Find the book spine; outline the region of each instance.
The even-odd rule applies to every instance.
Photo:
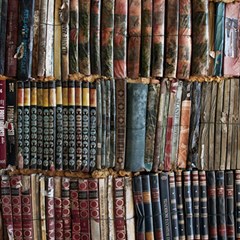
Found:
[[[61,191],[62,203],[62,210],[63,228],[63,237],[65,240],[69,240],[72,239],[72,230],[71,226],[72,224],[70,208],[71,203],[70,202],[70,178],[64,177],[62,179],[62,187]]]
[[[111,144],[110,140],[111,132],[111,93],[110,80],[108,80],[105,82],[106,92],[106,163],[105,167],[110,167],[111,163],[110,154],[111,148],[110,144]]]
[[[4,238],[3,227],[3,223],[2,214],[2,210],[0,210],[0,227],[1,225],[0,230],[0,236],[2,240]],[[0,2],[0,4],[1,4],[1,3]]]
[[[42,81],[38,81],[37,84],[37,169],[42,169],[43,159],[43,85]]]
[[[159,181],[158,174],[150,174],[150,187],[151,191],[152,207],[153,218],[154,234],[155,239],[163,240],[163,229],[162,216],[161,203],[160,196]]]
[[[103,103],[102,98],[102,82],[103,81],[99,80],[96,82],[97,100],[97,137],[97,161],[96,166],[97,164],[97,169],[101,169],[102,161],[102,145],[103,139],[102,141],[103,133],[103,120],[102,107]]]
[[[75,84],[75,101],[76,113],[75,111],[76,117],[75,121],[76,123],[76,164],[77,169],[80,169],[82,164],[82,125],[82,82],[80,81],[76,81]]]
[[[72,0],[74,1],[70,1],[70,21],[69,25],[70,25],[69,29],[70,33],[69,44],[69,70],[70,74],[73,73],[77,73],[78,71],[78,48],[79,28],[79,1],[77,0]]]
[[[7,142],[5,125],[6,117],[6,81],[4,80],[0,80],[0,168],[6,168],[7,164]],[[23,109],[23,99],[18,99],[21,100],[22,100],[22,101],[18,103],[18,114],[20,119],[23,118]],[[23,150],[23,143],[20,137],[20,141],[18,144],[19,153],[20,155]],[[19,135],[21,138],[22,136],[23,135],[20,136],[22,128],[23,123],[18,123],[18,130],[20,130]],[[22,94],[19,89],[19,95]],[[22,95],[18,97],[20,98],[23,96]]]
[[[31,77],[32,64],[32,60],[33,38],[33,32],[34,16],[34,12],[35,0],[31,1],[25,0],[23,0],[19,2],[19,21],[20,25],[19,34],[19,46],[17,51],[18,65],[17,63],[18,68],[17,73],[18,79],[22,79],[25,80]]]
[[[55,238],[61,240],[65,239],[64,238],[63,233],[63,227],[62,210],[62,206],[61,189],[61,177],[57,177],[59,176],[55,177],[54,178],[54,202],[55,210],[54,208],[55,222]]]
[[[65,81],[66,80],[62,81],[62,108],[63,126],[63,154],[62,152],[63,160],[63,170],[68,170],[69,159],[68,158],[68,152],[69,144],[68,140],[69,132],[68,134],[69,128],[69,106],[68,108],[69,102],[69,98],[68,93],[69,95],[68,86],[68,82],[67,80]]]
[[[208,28],[209,44],[209,52],[214,52],[214,47],[215,35],[214,37],[215,31],[215,6],[216,6],[215,2],[212,2],[208,4],[208,18],[209,24]],[[214,65],[215,59],[212,57],[210,57],[209,60],[209,67],[208,74],[209,76],[213,76]]]
[[[75,81],[73,80],[69,80],[68,83],[68,128],[68,169],[72,171],[76,169],[76,133],[75,135],[76,129],[76,105],[75,100],[76,96],[75,89]]]
[[[164,46],[165,42],[164,42],[165,22],[165,0],[153,0],[153,30],[152,35],[153,33],[152,40],[152,61],[151,66],[152,64],[151,71],[151,75],[154,77],[163,77],[163,73],[164,53]]]
[[[30,162],[30,110],[31,96],[30,81],[26,81],[24,84],[24,113],[23,111],[24,118],[24,122],[23,129],[24,131],[23,150],[24,148],[23,152],[24,168],[29,168]]]
[[[111,103],[110,116],[110,167],[115,167],[116,163],[116,107],[117,109],[116,102],[116,82],[113,78],[110,82]]]
[[[194,231],[194,239],[201,239],[200,234],[200,215],[199,194],[199,178],[198,171],[194,171],[196,170],[192,171],[192,187],[193,209],[193,213]]]
[[[234,207],[234,175],[233,171],[226,171],[225,174],[225,193],[226,199],[225,197],[226,207],[226,223],[227,239],[233,240],[234,238],[235,240],[235,221],[234,214],[235,216]]]
[[[81,0],[79,3],[79,34],[78,53],[79,55],[78,59],[79,63],[79,72],[85,75],[89,75],[91,74],[90,57],[90,4],[91,0]]]
[[[32,81],[30,82],[30,86],[31,94],[30,92],[31,97],[30,116],[30,127],[31,125],[30,133],[31,131],[30,140],[30,168],[32,169],[36,169],[37,167],[37,150],[38,138],[37,133],[38,129],[37,120],[37,83],[36,81]]]
[[[82,158],[83,159],[82,164],[82,171],[85,172],[89,172],[89,162],[90,150],[89,146],[90,140],[90,131],[89,133],[90,127],[90,89],[89,82],[83,82],[82,85],[83,98],[82,105],[82,112],[83,116],[82,127],[82,140],[83,138],[82,147],[83,151]]]
[[[91,7],[90,12],[91,10],[90,23],[91,21],[90,30],[90,51],[91,73],[101,75],[101,68],[100,49],[100,33],[101,13],[101,2],[103,1],[97,0],[92,0],[91,3]]]
[[[96,169],[97,143],[97,96],[96,83],[94,82],[90,84],[90,157],[89,166],[91,170],[92,171]]]
[[[90,220],[91,224],[90,234],[91,238],[89,239],[94,239],[99,240],[101,239],[100,222],[100,215],[99,196],[99,186],[98,179],[89,179],[88,182],[89,200],[89,208],[90,214],[86,216],[90,216]]]
[[[81,228],[80,235],[80,239],[84,239],[89,240],[91,239],[90,230],[91,232],[90,225],[90,204],[88,186],[88,180],[86,179],[79,179],[78,182],[78,191],[79,205],[80,223],[80,230]],[[98,228],[97,230],[100,237],[100,231]]]
[[[41,224],[40,222],[41,234],[42,240],[46,240],[47,239],[47,235],[46,218],[46,200],[45,202],[46,195],[45,182],[45,178],[44,176],[40,176],[39,180],[40,196],[40,214]]]
[[[147,122],[146,129],[145,151],[145,168],[148,172],[152,169],[155,139],[155,135],[157,118],[157,114],[159,98],[160,86],[159,84],[149,84],[148,87],[147,111],[147,115],[146,124]]]
[[[239,205],[240,201],[240,197],[238,193],[240,190],[240,170],[236,170],[235,173],[235,203],[236,207],[235,210],[236,224],[235,222],[236,226],[235,228],[236,230],[236,238],[239,239],[240,237],[240,203]]]
[[[136,238],[140,240],[144,240],[145,238],[145,221],[144,214],[145,216],[144,210],[143,197],[142,180],[141,176],[135,176],[133,179],[133,193],[134,197],[135,215],[136,215],[135,218],[136,219],[135,224]]]
[[[104,76],[108,77],[113,78],[114,74],[114,50],[113,46],[114,42],[114,33],[113,28],[115,31],[114,24],[114,0],[102,0],[102,7],[101,12],[102,10],[102,16],[104,16],[101,20],[101,75]],[[124,6],[121,6],[122,7],[118,9],[124,10]]]
[[[17,36],[18,16],[18,2],[19,1],[16,0],[12,1],[8,1],[7,14],[7,22],[6,41],[6,47],[5,74],[7,76],[16,77],[17,69],[17,60],[14,56],[17,46]]]
[[[185,211],[186,235],[187,239],[196,239],[194,238],[194,234],[193,215],[192,199],[191,186],[191,172],[189,171],[184,171],[183,173],[183,177],[184,187],[183,191],[185,203]]]
[[[128,34],[129,36],[128,43],[127,70],[127,76],[130,78],[138,78],[140,74],[140,55],[141,35],[141,26],[142,20],[141,22],[142,14],[142,1],[140,0],[134,0],[130,2],[129,1],[128,12]]]
[[[22,209],[22,217],[23,235],[23,239],[30,240],[34,239],[33,224],[33,218],[31,198],[32,193],[31,192],[31,181],[30,176],[24,175],[22,177],[22,199],[21,197],[22,202],[22,206],[24,206]]]
[[[116,164],[115,169],[118,170],[123,169],[125,164],[126,134],[126,111],[127,95],[126,84],[126,80],[116,80],[116,107],[117,105],[116,112]]]
[[[71,210],[72,228],[72,239],[75,240],[80,239],[80,211],[78,197],[78,180],[76,179],[71,179],[70,182],[70,192]]]
[[[206,176],[206,172],[204,171],[200,171],[199,174],[199,190],[200,198],[199,196],[200,204],[200,229],[201,239],[209,239],[208,220],[208,213],[207,194],[207,189]]]
[[[101,167],[104,168],[106,167],[106,127],[107,129],[106,120],[106,106],[107,102],[106,95],[106,81],[101,81],[101,91],[102,101],[101,99],[102,105],[102,138],[102,142],[101,147],[102,145],[101,154]]]
[[[183,172],[179,171],[177,172],[176,173],[176,195],[177,205],[178,221],[179,235],[179,239],[181,240],[185,239],[185,217],[183,201],[183,195],[182,178],[182,173]]]
[[[127,22],[128,14],[127,16],[128,6],[128,2],[124,0],[115,0],[114,13],[114,34],[113,38],[114,50],[113,48],[114,54],[114,77],[115,79],[119,79],[126,78],[127,76],[127,26]]]
[[[46,180],[46,189],[47,193],[46,200],[46,207],[47,217],[46,221],[47,229],[47,238],[50,240],[54,240],[55,238],[55,213],[54,208],[55,210],[54,201],[54,178],[52,177],[47,177]]]
[[[23,235],[22,228],[22,220],[21,201],[21,176],[19,175],[15,175],[17,176],[12,176],[10,180],[11,190],[12,209],[13,225],[13,233],[14,239],[18,240],[22,240],[22,233]],[[3,202],[3,197],[2,200]]]

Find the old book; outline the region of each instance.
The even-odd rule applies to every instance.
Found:
[[[91,72],[92,74],[96,74],[101,75],[101,68],[100,49],[100,32],[101,12],[101,3],[102,1],[97,0],[93,0],[92,2],[91,0],[90,17],[90,23],[91,21],[90,28],[90,54]]]
[[[106,137],[105,154],[105,167],[110,167],[111,163],[110,157],[111,145],[110,147],[111,141],[110,143],[111,131],[111,84],[111,80],[107,80],[105,83],[105,87],[106,99],[105,98],[106,104]]]
[[[116,118],[116,107],[117,109],[116,102],[116,83],[115,79],[112,79],[110,82],[111,101],[110,119],[110,167],[115,167],[116,163],[116,123],[117,125]]]
[[[194,75],[208,75],[209,67],[209,35],[208,14],[209,12],[208,7],[208,3],[210,3],[206,0],[196,0],[192,1],[192,19],[196,19],[193,21],[192,28],[192,47],[193,45],[192,54],[192,59],[191,74]]]
[[[240,204],[239,206],[240,199],[240,195],[238,194],[240,190],[240,171],[238,170],[236,170],[235,173],[235,196],[234,194],[235,198],[235,216],[236,220],[235,220],[236,238],[240,238]]]
[[[147,85],[141,84],[129,83],[127,86],[128,91],[127,94],[128,99],[127,112],[127,135],[126,140],[127,138],[126,149],[126,158],[125,169],[132,171],[140,171],[145,168],[144,163],[145,148],[146,118],[147,101],[148,87]]]
[[[106,167],[106,135],[107,127],[106,123],[107,119],[106,113],[107,114],[106,104],[107,106],[106,91],[106,81],[101,81],[101,91],[102,101],[101,99],[102,105],[102,117],[101,115],[102,123],[102,132],[101,155],[101,167],[104,168]]]
[[[40,201],[40,222],[41,236],[43,240],[45,240],[47,239],[47,235],[46,218],[46,210],[45,193],[45,178],[44,176],[40,176],[39,180],[40,198],[39,203]]]
[[[140,0],[134,0],[129,2],[128,11],[128,35],[129,37],[128,42],[128,46],[127,53],[128,51],[127,62],[127,76],[134,79],[139,77],[140,71],[140,55],[141,35],[142,11],[142,1]]]
[[[153,18],[152,22],[153,26],[152,33],[152,49],[151,70],[151,76],[156,77],[163,77],[164,50],[165,38],[164,40],[165,28],[165,0],[154,0],[153,3]]]
[[[72,0],[74,1],[70,1],[70,12],[69,29],[70,33],[69,42],[69,72],[70,74],[79,72],[78,71],[78,49],[79,29],[79,1],[77,0]]]
[[[237,109],[235,114],[234,117],[236,127],[235,128],[237,132],[237,142],[239,145],[240,141],[240,125],[239,127],[240,121],[240,107],[239,100],[237,101],[238,105],[238,109]],[[238,160],[236,162],[236,169],[239,169],[240,168],[240,164]],[[240,150],[237,146],[237,160],[240,155]],[[240,100],[240,90],[239,83],[237,82],[239,90],[238,88],[238,96]],[[236,145],[236,140],[234,139],[235,140],[234,142]],[[236,114],[237,113],[239,114]]]
[[[6,37],[7,27],[7,23],[8,15],[7,17],[8,11],[8,0],[2,0],[1,3],[1,13],[0,30],[1,35],[0,42],[0,74],[3,75],[4,75],[5,71],[5,61],[6,43]]]
[[[90,75],[91,74],[90,57],[90,5],[91,1],[89,0],[82,0],[80,1],[79,2],[79,33],[78,50],[79,58],[78,56],[79,66],[79,72],[86,75]]]
[[[160,89],[160,85],[158,84],[149,84],[148,87],[147,111],[146,122],[146,129],[145,150],[145,159],[144,161],[146,170],[149,171],[152,169],[153,163],[154,148],[155,142],[155,137],[158,109],[159,99]]]
[[[208,7],[208,22],[209,26],[208,27],[209,45],[209,55],[210,53],[209,62],[209,67],[208,74],[209,76],[213,76],[214,66],[215,59],[214,58],[214,49],[215,35],[214,37],[215,29],[215,2],[209,2]]]
[[[37,82],[37,169],[42,169],[43,159],[43,84],[41,80]]]
[[[5,73],[6,76],[16,77],[17,69],[17,60],[14,56],[17,46],[17,42],[18,34],[17,36],[18,16],[18,1],[16,0],[14,1],[8,1],[7,14],[7,22],[6,41],[6,48]],[[0,13],[4,16],[3,12]]]
[[[114,34],[113,38],[114,50],[113,48],[114,56],[114,77],[115,79],[119,79],[126,78],[127,76],[127,34],[128,6],[128,2],[124,0],[115,0],[114,13]]]

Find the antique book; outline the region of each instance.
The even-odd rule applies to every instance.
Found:
[[[44,177],[43,175],[39,177],[39,181],[40,197],[40,201],[39,199],[40,205],[39,204],[40,210],[40,222],[41,236],[43,240],[45,240],[47,239],[47,235],[46,218],[46,212],[45,191],[46,191],[45,186],[45,175]]]
[[[101,12],[101,0],[93,0],[91,1],[90,14],[90,23],[91,21],[90,28],[90,56],[91,70],[91,74],[96,74],[101,75],[101,68],[100,49],[100,32]]]
[[[196,19],[192,23],[192,45],[193,49],[192,50],[191,73],[193,75],[208,75],[209,67],[209,32],[208,28],[209,28],[208,22],[209,24],[208,16],[209,12],[208,7],[209,0],[193,0],[192,3],[192,19]]]
[[[153,0],[153,6],[152,13],[153,17],[152,22],[153,27],[152,32],[152,45],[151,72],[151,76],[156,77],[163,77],[163,73],[164,67],[163,69],[164,63],[164,47],[165,41],[164,37],[165,33],[165,9],[166,1],[164,0]]]
[[[116,123],[117,125],[116,118],[116,107],[117,109],[116,102],[116,83],[115,79],[112,79],[110,82],[111,101],[110,120],[110,167],[115,167],[116,163]]]
[[[8,0],[2,0],[0,4],[1,6],[1,11],[0,28],[0,35],[1,33],[0,42],[0,74],[3,75],[4,75],[5,71],[5,57],[6,47],[7,25],[8,15],[7,17],[8,11]]]
[[[236,221],[235,223],[236,237],[237,239],[240,238],[240,203],[239,205],[240,199],[240,195],[238,194],[240,190],[240,170],[236,170],[235,173],[235,195],[234,193],[235,199],[235,217]]]
[[[160,85],[158,84],[149,84],[148,87],[147,109],[146,124],[146,129],[145,150],[145,158],[144,162],[145,164],[145,168],[147,171],[151,171],[153,164],[154,147],[155,143],[155,137],[158,109],[159,99],[160,89]]]
[[[35,0],[31,1],[25,0],[23,0],[19,2],[19,25],[18,34],[19,32],[18,41],[18,47],[17,51],[16,56],[18,60],[17,67],[18,67],[17,74],[18,79],[27,80],[30,76],[31,78],[32,64],[32,60],[33,38],[33,32],[34,16],[34,12]]]
[[[82,0],[80,1],[79,2],[79,29],[78,48],[78,52],[79,72],[86,75],[90,75],[91,73],[90,58],[90,5],[91,1],[89,0]]]
[[[140,73],[140,55],[141,35],[142,11],[142,1],[140,0],[134,0],[129,2],[128,11],[128,37],[129,35],[127,51],[128,52],[127,61],[127,76],[134,79],[138,78]]]
[[[15,1],[8,1],[7,14],[7,23],[6,40],[6,44],[5,49],[6,47],[5,57],[6,55],[5,64],[5,75],[7,76],[16,77],[17,69],[17,59],[13,57],[15,53],[17,48],[17,41],[18,37],[17,33],[18,19],[18,5],[19,5],[17,0],[13,0]],[[0,13],[4,16],[3,12]],[[1,30],[1,35],[3,34]]]
[[[145,168],[144,163],[145,148],[146,118],[147,101],[148,87],[147,85],[143,84],[128,83],[127,88],[128,89],[127,94],[128,98],[127,113],[127,132],[126,137],[127,141],[126,146],[126,161],[125,166],[126,170],[133,171],[140,171]]]
[[[142,10],[141,21],[141,49],[140,68],[140,76],[143,77],[150,77],[151,63],[151,57],[152,37],[152,0],[144,0],[146,1],[142,1],[141,12]]]
[[[106,167],[106,135],[107,127],[106,123],[107,119],[106,113],[107,115],[107,108],[106,110],[107,105],[106,92],[106,81],[101,80],[101,92],[102,100],[101,98],[102,110],[102,114],[101,118],[102,122],[102,133],[101,154],[101,167],[104,168]]]
[[[114,56],[114,77],[115,79],[119,79],[126,78],[127,76],[127,31],[128,9],[128,1],[122,0],[115,0],[114,13],[114,34],[113,38],[114,50],[113,48]],[[109,19],[108,21],[108,25],[110,23]]]
[[[209,61],[209,67],[208,74],[209,76],[213,76],[214,66],[215,59],[214,58],[214,52],[215,32],[215,2],[209,2],[208,7],[208,27],[209,45],[209,56],[210,54]]]
[[[43,159],[43,83],[41,80],[37,82],[37,169],[42,169]],[[19,124],[19,121],[18,122]]]
[[[105,81],[105,87],[106,99],[105,97],[106,105],[106,137],[105,154],[105,167],[110,167],[111,163],[110,157],[111,145],[110,147],[111,141],[110,143],[111,131],[111,91],[110,80],[106,80],[108,81]]]

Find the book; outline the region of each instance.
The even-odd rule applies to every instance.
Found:
[[[213,76],[214,67],[214,63],[215,59],[213,58],[214,56],[210,53],[214,53],[214,47],[215,35],[214,37],[215,29],[215,2],[210,2],[208,6],[208,20],[209,24],[208,28],[209,42],[209,50],[211,58],[210,56],[209,61],[209,67],[208,74],[209,76]]]
[[[102,100],[101,98],[102,110],[102,136],[101,141],[102,139],[101,148],[101,166],[102,168],[106,167],[106,144],[107,126],[107,107],[107,102],[106,85],[106,81],[101,81],[101,92]]]
[[[110,139],[111,135],[111,84],[111,80],[107,80],[106,82],[105,80],[105,89],[106,99],[105,97],[106,105],[106,128],[105,126],[106,132],[106,136],[105,153],[105,167],[110,167],[111,163],[110,155],[111,147],[111,143]],[[104,107],[104,104],[103,105]]]
[[[116,82],[113,78],[110,82],[111,101],[110,118],[110,167],[115,167],[116,163],[116,123],[117,125],[116,118],[116,107],[117,109],[116,102]]]
[[[37,127],[38,125],[37,130],[37,169],[42,169],[43,159],[43,83],[42,81],[38,81],[37,84]]]
[[[17,120],[18,118],[17,125],[17,161],[16,163],[19,169],[23,168],[23,142],[24,138],[23,134],[24,134],[23,128],[24,120],[24,82],[22,81],[18,81],[17,84]],[[0,158],[3,159],[4,159],[4,155]]]
[[[240,236],[240,208],[239,204],[240,200],[240,195],[238,193],[240,190],[240,171],[238,170],[236,170],[235,173],[235,195],[234,193],[235,199],[235,229],[236,233],[235,234],[236,238],[239,238]]]
[[[46,240],[47,238],[47,234],[46,217],[46,202],[45,195],[46,187],[45,176],[40,176],[39,180],[40,198],[39,203],[40,201],[40,222],[41,236],[43,240]]]

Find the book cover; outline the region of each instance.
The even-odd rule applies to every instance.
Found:
[[[42,81],[38,81],[37,84],[37,169],[42,169],[43,159],[43,85]]]
[[[116,118],[116,108],[117,110],[116,101],[116,83],[115,79],[111,79],[110,84],[111,101],[110,120],[110,167],[115,167],[116,163],[116,123],[117,125]]]
[[[102,146],[101,153],[101,167],[104,168],[105,168],[107,163],[106,162],[106,137],[107,127],[106,123],[107,118],[106,113],[107,115],[107,108],[106,110],[107,104],[107,100],[106,85],[106,81],[101,80],[101,92],[102,100],[101,98],[102,106],[102,140],[101,148]]]
[[[111,144],[110,140],[111,134],[111,84],[111,80],[107,80],[106,82],[105,80],[105,86],[106,100],[105,98],[106,104],[106,137],[105,154],[105,167],[110,167],[111,163],[110,154],[111,148],[110,144]]]
[[[240,170],[236,170],[235,173],[235,217],[236,221],[235,223],[236,237],[237,239],[240,238],[240,204],[239,206],[240,199],[240,195],[238,194],[240,191]]]
[[[45,176],[41,175],[39,178],[39,182],[40,196],[40,201],[39,199],[40,207],[40,224],[41,234],[42,240],[46,240],[47,238],[47,234],[46,217],[46,193],[46,189]]]

